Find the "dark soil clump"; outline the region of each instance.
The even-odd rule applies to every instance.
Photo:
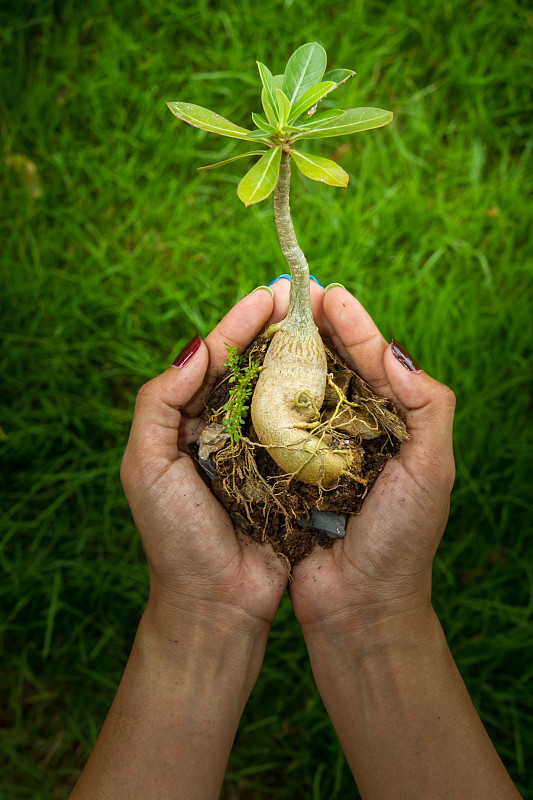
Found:
[[[348,515],[359,513],[365,497],[388,460],[399,452],[402,441],[408,438],[404,424],[390,401],[375,394],[365,382],[356,374],[324,340],[331,382],[327,389],[322,410],[323,414],[334,414],[340,391],[377,432],[365,435],[351,434],[352,428],[341,425],[346,419],[346,412],[337,413],[334,418],[340,425],[334,433],[340,444],[353,448],[357,471],[354,476],[344,475],[336,488],[326,488],[305,483],[290,475],[284,474],[257,439],[249,411],[241,430],[241,438],[237,443],[231,442],[221,423],[224,417],[223,406],[227,403],[232,386],[227,375],[218,382],[208,400],[205,416],[210,430],[219,430],[224,443],[214,445],[207,458],[203,448],[203,459],[198,459],[198,446],[193,453],[206,473],[212,489],[239,528],[259,542],[269,542],[277,553],[286,561],[290,569],[312,551],[316,544],[328,548],[336,541],[323,531],[311,527],[310,509]],[[246,361],[251,354],[256,363],[262,364],[270,340],[259,336],[244,353]]]

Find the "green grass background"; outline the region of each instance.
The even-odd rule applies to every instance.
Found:
[[[531,68],[533,15],[526,2],[478,0],[350,2],[159,0],[14,0],[2,3],[0,20],[2,345],[1,356],[1,683],[0,796],[11,800],[65,798],[90,751],[120,679],[147,594],[147,573],[141,549],[119,482],[119,464],[128,433],[135,393],[142,382],[162,370],[195,332],[204,335],[241,296],[285,270],[268,201],[246,210],[235,196],[244,161],[211,173],[197,173],[197,167],[243,149],[246,145],[199,132],[172,118],[163,101],[180,99],[206,105],[244,126],[259,108],[256,58],[280,73],[288,56],[299,44],[317,39],[327,48],[330,67],[353,67],[359,75],[337,93],[341,106],[374,105],[394,110],[395,123],[380,130],[309,145],[309,151],[339,159],[351,178],[345,191],[294,177],[291,203],[296,228],[315,275],[324,283],[341,281],[362,300],[386,335],[400,340],[430,374],[454,387],[458,400],[455,446],[458,470],[449,525],[435,564],[434,600],[454,655],[484,723],[524,797],[532,798],[533,730],[533,608],[530,357],[532,338],[531,168],[532,128]],[[357,798],[353,781],[313,683],[302,638],[286,597],[272,629],[263,671],[242,719],[222,793],[225,800]]]

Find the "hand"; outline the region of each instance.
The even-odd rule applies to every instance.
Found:
[[[296,615],[302,626],[316,683],[363,798],[411,797],[483,798],[494,795],[508,800],[520,798],[483,727],[455,665],[430,599],[432,562],[449,514],[449,499],[454,477],[452,430],[455,397],[449,389],[419,370],[408,354],[388,345],[360,304],[344,288],[332,288],[323,295],[323,328],[332,334],[335,345],[376,391],[388,397],[405,413],[410,440],[403,444],[400,454],[389,461],[365,500],[360,514],[349,519],[346,536],[327,550],[316,550],[296,567],[290,593]]]
[[[365,501],[360,514],[349,519],[345,539],[337,541],[330,550],[317,549],[295,568],[290,593],[296,615],[304,629],[331,622],[350,626],[426,607],[430,604],[431,572],[432,562],[448,518],[450,494],[454,478],[454,463],[452,447],[452,427],[455,399],[452,391],[420,371],[411,371],[398,360],[370,317],[357,300],[340,286],[326,292],[323,301],[323,318],[337,348],[377,392],[390,398],[405,413],[410,440],[403,444],[400,454],[389,461]]]
[[[123,484],[144,546],[150,569],[150,595],[119,689],[90,758],[71,798],[113,797],[198,799],[219,797],[224,772],[242,711],[260,670],[269,628],[286,584],[285,569],[269,547],[259,545],[235,529],[229,517],[200,476],[185,448],[200,435],[200,416],[211,387],[227,359],[226,343],[242,350],[274,313],[276,307],[269,292],[263,291],[251,293],[232,309],[204,342],[195,338],[173,366],[141,388],[121,472]]]
[[[268,291],[256,291],[244,298],[231,310],[183,365],[170,368],[143,386],[138,394],[131,432],[121,469],[123,486],[142,540],[150,571],[150,606],[157,609],[158,618],[171,621],[176,614],[220,616],[221,625],[248,624],[268,627],[275,614],[287,580],[285,569],[269,546],[259,545],[236,529],[229,516],[199,475],[192,459],[186,452],[186,445],[198,438],[202,428],[200,416],[212,385],[225,370],[224,363],[227,359],[226,344],[244,349],[271,317],[274,307],[273,299]]]

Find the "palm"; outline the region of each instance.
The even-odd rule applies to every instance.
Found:
[[[358,609],[383,608],[391,599],[429,597],[431,563],[446,523],[449,511],[449,499],[454,477],[452,428],[455,400],[452,391],[420,371],[415,375],[398,362],[372,319],[358,301],[341,287],[327,292],[323,302],[323,327],[331,337],[334,346],[374,389],[404,409],[410,439],[402,445],[401,453],[389,462],[366,499],[360,514],[349,520],[346,537],[327,551],[316,551],[297,567],[290,591],[297,617],[304,624]]]
[[[287,581],[286,572],[270,548],[257,544],[236,530],[230,518],[199,474],[186,448],[198,438],[203,425],[201,418],[210,389],[220,374],[224,372],[228,343],[242,350],[276,312],[268,292],[257,292],[247,296],[229,312],[206,339],[183,371],[171,369],[146,384],[139,392],[129,442],[122,464],[122,480],[149,562],[152,592],[177,609],[186,605],[192,610],[213,609],[218,605],[226,616],[231,609],[270,622],[273,618]]]
[[[397,592],[399,586],[405,585],[407,592],[415,577],[429,566],[445,526],[449,506],[437,496],[437,502],[432,501],[429,485],[423,488],[405,469],[400,456],[389,463],[366,499],[360,514],[349,519],[346,538],[327,550],[314,551],[296,570],[290,591],[296,615],[302,624],[325,618],[334,614],[348,614],[356,607],[361,609],[370,604],[387,600],[391,586]],[[426,540],[421,548],[420,537],[415,540],[411,533],[417,530],[426,531]],[[428,516],[436,522],[428,528],[427,523]]]
[[[191,598],[193,602],[217,602],[269,621],[273,619],[287,580],[286,571],[271,550],[256,543],[236,530],[228,514],[215,498],[198,473],[192,459],[183,452],[180,457],[169,465],[162,475],[139,497],[128,497],[142,538],[144,548],[153,574],[157,575],[159,585],[167,587],[170,596]]]

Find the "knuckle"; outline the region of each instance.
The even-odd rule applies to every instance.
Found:
[[[443,406],[453,411],[456,406],[456,396],[454,392],[451,388],[444,384],[440,384],[441,401]]]
[[[455,460],[452,454],[448,464],[446,474],[447,482],[449,486],[449,490],[451,491],[455,482],[456,474],[456,469]]]
[[[121,460],[120,469],[120,478],[122,486],[125,492],[127,492],[131,482],[131,472],[129,454],[127,448]]]
[[[142,493],[149,491],[151,486],[153,486],[161,475],[160,463],[158,459],[148,454],[140,453],[134,451],[130,452],[126,450],[121,463],[120,470],[120,477],[123,489],[128,501],[137,504]]]
[[[149,400],[152,398],[154,390],[154,379],[151,379],[141,386],[138,391],[136,397],[136,407],[142,404],[145,400]]]

